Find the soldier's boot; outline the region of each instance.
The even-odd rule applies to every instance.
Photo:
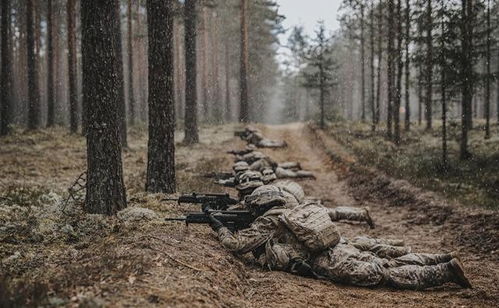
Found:
[[[464,288],[472,288],[472,286],[470,282],[467,278],[465,274],[464,269],[461,263],[458,259],[454,258],[449,262],[450,266],[453,276],[453,282],[454,282]]]
[[[375,227],[375,225],[370,215],[370,208],[368,207],[364,207],[366,219],[366,223],[369,225],[371,229],[374,229]]]

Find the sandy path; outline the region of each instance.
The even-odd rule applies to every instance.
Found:
[[[447,239],[461,236],[453,233],[442,225],[420,222],[415,225],[413,211],[402,206],[395,208],[382,200],[372,202],[371,198],[364,198],[355,194],[355,188],[348,185],[348,173],[343,172],[343,167],[331,161],[330,156],[325,153],[323,145],[319,145],[304,124],[297,123],[279,126],[261,127],[269,138],[284,139],[289,143],[289,148],[280,150],[265,150],[268,154],[280,161],[300,161],[305,169],[313,170],[317,177],[316,181],[307,180],[301,182],[308,194],[323,198],[332,200],[331,205],[338,205],[369,206],[378,228],[370,230],[362,226],[342,225],[342,232],[348,236],[357,235],[361,233],[379,237],[394,238],[401,238],[416,251],[423,252],[442,252],[458,251],[465,265],[474,287],[472,290],[464,290],[451,286],[444,287],[425,292],[397,291],[383,289],[369,290],[358,288],[343,287],[341,289],[351,291],[344,295],[338,294],[342,302],[347,302],[353,305],[383,306],[389,304],[416,306],[487,306],[492,303],[499,304],[499,265],[497,258],[497,251],[480,254]],[[339,147],[333,140],[329,140],[327,147]]]

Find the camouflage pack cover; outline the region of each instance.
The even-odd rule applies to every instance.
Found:
[[[293,181],[288,180],[284,180],[273,183],[273,185],[287,192],[295,197],[298,203],[302,203],[305,197],[305,194],[303,188],[297,183]]]
[[[244,161],[238,161],[240,162],[236,162],[233,166],[233,169],[235,173],[242,172],[248,170],[249,170],[249,164]]]
[[[295,235],[306,247],[313,251],[321,251],[334,246],[340,241],[340,234],[336,227],[330,218],[327,209],[316,205],[303,205],[283,214],[280,218],[281,220]]]

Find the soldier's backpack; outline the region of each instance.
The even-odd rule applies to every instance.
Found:
[[[280,217],[281,221],[285,224],[306,247],[313,251],[321,251],[334,246],[340,241],[340,234],[333,222],[331,220],[326,208],[318,206],[314,204],[306,204],[298,207],[285,213]]]

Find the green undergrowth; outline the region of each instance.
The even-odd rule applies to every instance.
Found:
[[[499,209],[499,128],[496,123],[492,127],[491,132],[492,138],[485,140],[482,122],[477,124],[470,134],[469,149],[473,156],[468,160],[463,161],[459,160],[459,146],[460,126],[456,123],[450,123],[448,130],[448,144],[449,152],[447,165],[442,164],[442,150],[441,127],[440,123],[436,122],[432,131],[427,131],[421,126],[413,125],[410,132],[402,131],[402,138],[401,145],[397,147],[387,139],[384,127],[375,132],[371,132],[371,126],[366,123],[356,123],[338,122],[328,127],[327,132],[356,156],[357,160],[362,164],[379,169],[396,178],[405,179],[420,187],[442,193],[448,198],[467,205],[483,207],[495,210]]]

